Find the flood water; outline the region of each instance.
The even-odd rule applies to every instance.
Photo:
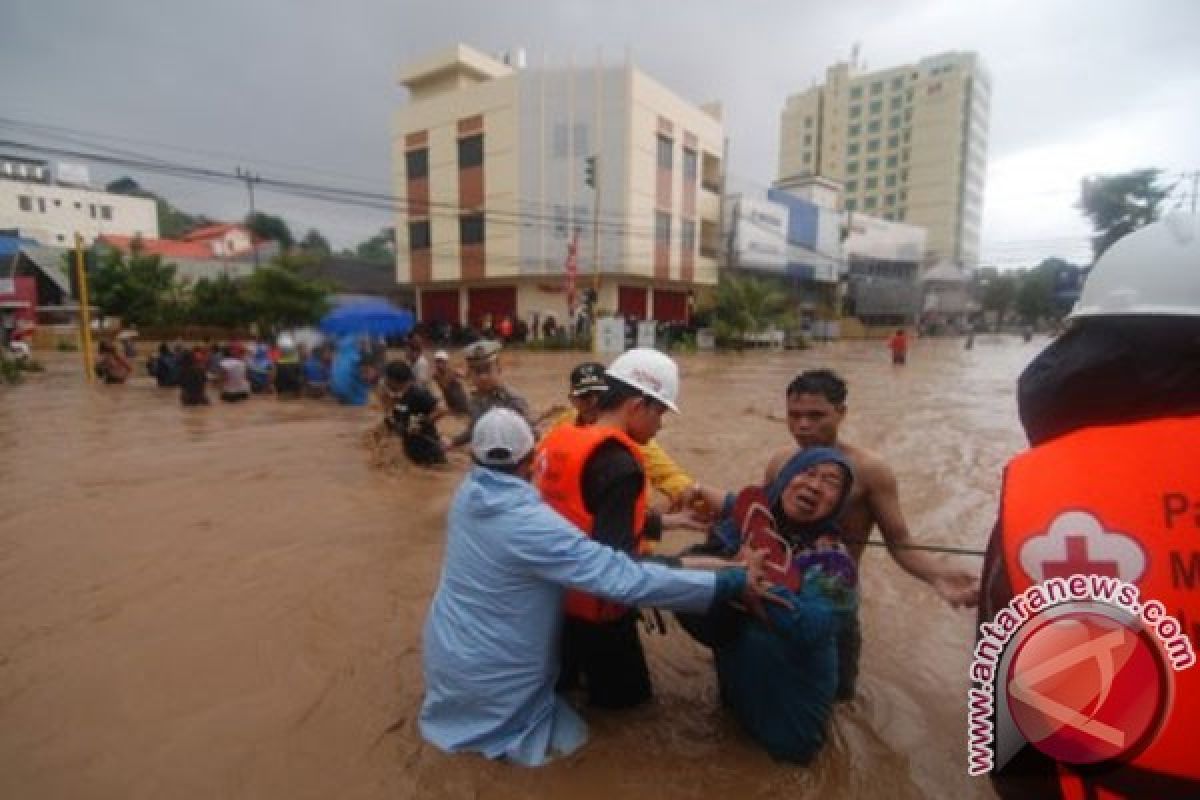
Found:
[[[835,713],[830,744],[812,767],[775,764],[744,735],[718,704],[711,658],[672,622],[667,636],[645,635],[657,695],[650,707],[620,714],[587,713],[593,739],[578,755],[540,770],[516,769],[471,756],[447,757],[420,740],[415,721],[421,695],[420,629],[440,566],[446,509],[465,464],[443,472],[380,466],[363,439],[379,412],[257,397],[239,405],[181,409],[174,391],[158,390],[144,374],[127,386],[85,386],[70,354],[42,354],[49,371],[0,393],[0,794],[10,798],[569,798],[991,797],[986,781],[966,776],[965,701],[974,612],[952,610],[877,548],[868,548],[862,569],[864,646],[858,698]],[[659,440],[698,480],[735,489],[760,478],[769,453],[787,442],[783,387],[801,369],[829,365],[851,384],[843,438],[883,453],[897,472],[903,508],[915,537],[928,543],[982,548],[992,525],[1003,464],[1025,445],[1015,411],[1015,378],[1046,340],[980,336],[970,352],[957,340],[917,340],[906,367],[892,367],[882,342],[835,343],[800,352],[683,356],[682,415],[669,417]],[[579,355],[505,353],[507,379],[540,410],[564,400],[567,373]],[[682,547],[689,539],[672,533],[667,543]],[[958,557],[976,570],[982,559]]]

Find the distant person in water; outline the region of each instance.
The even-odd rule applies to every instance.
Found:
[[[96,375],[107,384],[122,384],[126,382],[132,370],[128,361],[107,341],[101,341],[98,346],[99,358],[95,366]]]
[[[247,365],[242,356],[244,351],[241,344],[233,344],[223,348],[222,357],[219,362],[220,386],[220,396],[222,401],[233,403],[244,401],[250,396],[251,388],[247,375]]]
[[[449,354],[444,350],[439,350],[435,353],[432,379],[438,386],[441,391],[446,406],[450,413],[457,415],[469,415],[469,400],[464,386],[462,377],[450,363]]]
[[[404,361],[394,361],[387,364],[379,389],[380,397],[385,413],[385,423],[391,432],[401,437],[406,455],[416,464],[425,466],[446,463],[446,456],[436,424],[446,413],[445,409],[428,389],[419,385],[412,367]]]
[[[891,352],[892,358],[893,365],[903,365],[906,363],[909,344],[906,332],[902,329],[897,329],[893,335],[888,339],[888,347]]]
[[[179,360],[179,376],[180,400],[182,405],[187,406],[208,405],[209,401],[206,390],[207,386],[207,374],[193,350],[185,350],[180,353]]]
[[[345,336],[338,342],[334,357],[331,381],[332,391],[339,402],[346,405],[361,406],[368,402],[370,381],[370,363],[366,360],[359,342],[353,337]]]

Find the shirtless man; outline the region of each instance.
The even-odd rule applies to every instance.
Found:
[[[800,448],[816,446],[833,447],[845,454],[854,468],[856,480],[845,509],[837,519],[848,548],[856,561],[860,560],[869,534],[877,525],[893,559],[906,571],[929,584],[952,607],[975,607],[979,593],[979,575],[951,568],[924,552],[905,548],[914,542],[900,507],[896,480],[893,471],[879,455],[840,439],[837,431],[845,416],[847,388],[843,380],[831,370],[819,369],[802,372],[787,388],[788,427]],[[797,451],[793,446],[775,452],[766,467],[765,484],[770,486],[781,467]]]
[[[800,448],[831,447],[841,451],[851,463],[856,477],[844,509],[837,520],[844,543],[857,565],[869,535],[877,525],[893,559],[906,571],[929,584],[952,607],[974,607],[978,602],[980,583],[979,575],[945,565],[923,552],[906,548],[913,540],[900,508],[896,479],[892,470],[879,455],[839,439],[838,429],[845,416],[847,388],[843,380],[830,370],[818,369],[801,373],[787,388],[788,427]],[[855,694],[862,632],[855,616],[839,635],[838,681],[837,700],[851,700]],[[794,446],[775,452],[766,469],[764,485],[771,485],[782,467],[797,450]]]

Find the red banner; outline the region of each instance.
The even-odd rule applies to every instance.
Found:
[[[568,245],[568,249],[565,266],[568,317],[574,317],[578,268],[577,262],[578,231],[577,229],[572,240]]]

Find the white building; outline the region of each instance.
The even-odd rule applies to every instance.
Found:
[[[843,243],[846,265],[847,289],[845,310],[848,315],[856,317],[867,327],[898,327],[913,324],[920,309],[921,298],[918,276],[926,248],[927,232],[921,227],[881,219],[853,212],[845,212],[844,219],[846,237]]]
[[[87,186],[87,169],[79,167],[60,169],[57,181],[52,175],[48,162],[0,155],[0,230],[14,231],[20,236],[35,240],[44,246],[73,247],[75,234],[81,234],[88,245],[103,234],[158,238],[157,204],[151,199],[110,193]]]

